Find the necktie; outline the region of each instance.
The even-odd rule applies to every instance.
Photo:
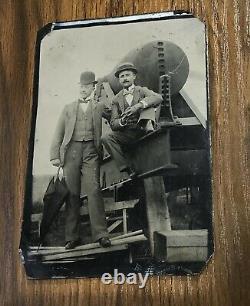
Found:
[[[133,95],[134,90],[132,89],[129,90],[125,89],[123,91],[123,95],[125,96],[130,94]]]
[[[82,103],[88,103],[89,100],[85,99],[79,99],[79,102]]]

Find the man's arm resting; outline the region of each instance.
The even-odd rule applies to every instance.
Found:
[[[146,87],[142,87],[143,92],[145,96],[140,102],[143,104],[143,109],[145,109],[151,107],[156,107],[160,105],[163,100],[162,96],[160,94],[156,93],[155,92],[151,90]]]
[[[134,105],[126,109],[126,111],[124,113],[125,117],[128,117],[134,114],[135,113],[136,113],[143,109],[144,107],[143,103],[139,102],[140,103],[137,103]]]

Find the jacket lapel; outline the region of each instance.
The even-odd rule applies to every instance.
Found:
[[[123,94],[123,90],[122,90],[119,95],[118,98],[118,102],[122,113],[123,112],[125,111],[125,105],[126,105],[130,106],[129,105],[126,100],[125,96]],[[137,104],[140,99],[140,95],[138,87],[135,86],[133,94],[133,99],[131,105],[131,106]]]
[[[72,114],[72,118],[71,116],[72,124],[71,122],[72,126],[72,133],[73,131],[75,126],[77,115],[78,110],[79,106],[79,100],[77,100],[73,105]]]
[[[66,129],[66,133],[68,130],[68,132],[65,138],[65,143],[68,144],[72,137],[75,126],[77,115],[77,113],[79,105],[79,101],[77,99],[72,105],[69,115],[69,120],[67,126],[69,127]]]
[[[94,133],[95,135],[96,127],[97,123],[98,111],[97,103],[95,99],[94,99],[90,101],[91,113],[92,113],[93,123]]]
[[[137,87],[135,87],[133,95],[133,99],[131,105],[135,105],[139,101],[140,97],[139,91]]]
[[[125,96],[123,94],[123,90],[119,93],[118,97],[118,101],[120,109],[122,113],[125,111],[125,105],[126,101],[125,100]]]

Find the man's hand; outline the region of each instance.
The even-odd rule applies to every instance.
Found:
[[[120,120],[120,124],[123,126],[126,126],[127,124],[127,120],[125,116],[122,116]]]
[[[136,104],[131,107],[127,108],[125,112],[122,114],[126,117],[128,117],[136,113],[141,109],[143,109],[143,105],[142,103],[138,103]]]
[[[59,167],[61,162],[60,163],[60,159],[53,159],[55,160],[51,160],[52,165],[56,167]]]

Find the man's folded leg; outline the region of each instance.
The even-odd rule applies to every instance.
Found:
[[[101,139],[103,144],[109,153],[115,161],[120,171],[123,172],[133,173],[133,169],[131,169],[131,164],[128,160],[125,153],[124,154],[123,149],[122,147],[126,146],[132,143],[138,139],[143,135],[143,132],[139,130],[125,129],[127,130],[117,131],[113,131],[107,135],[103,135]]]

